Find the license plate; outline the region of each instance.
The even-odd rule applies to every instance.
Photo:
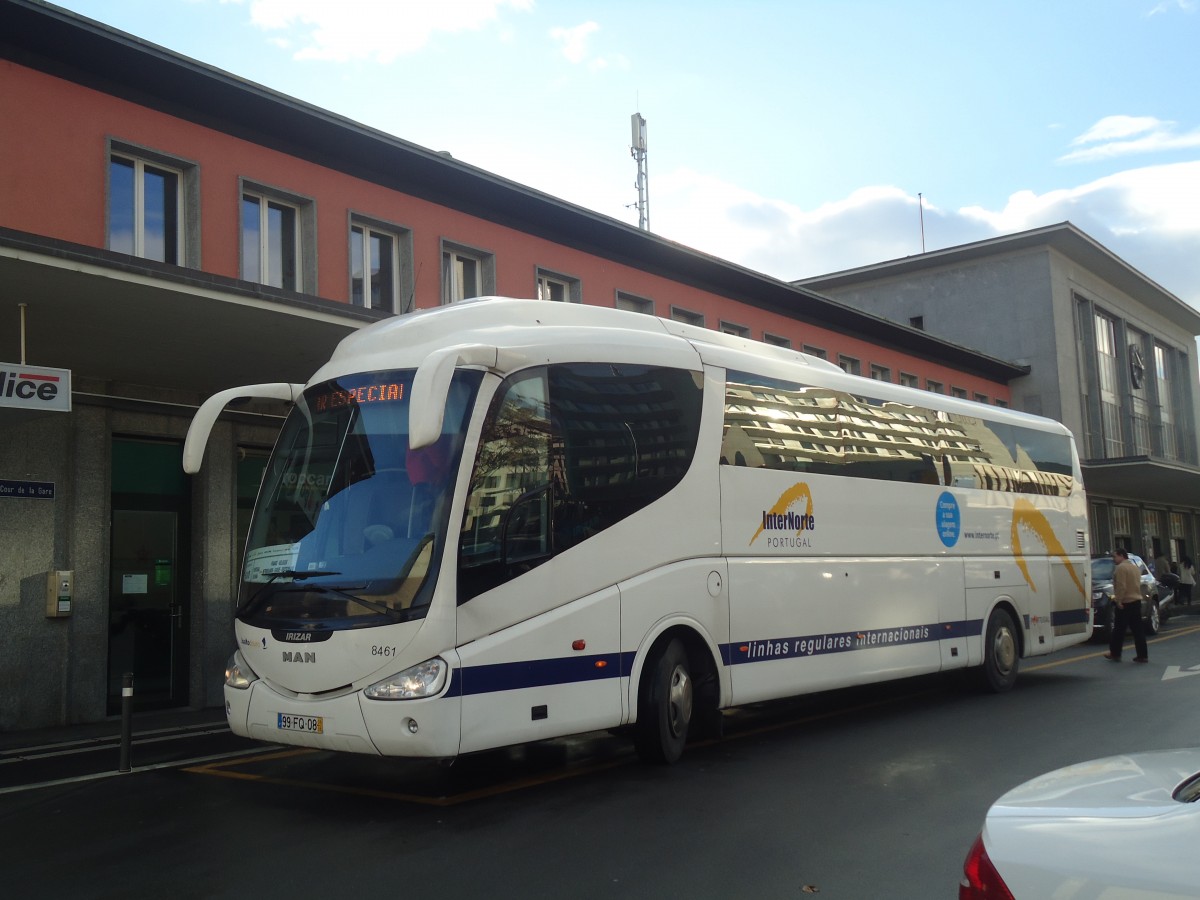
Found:
[[[277,718],[277,729],[282,730],[296,731],[313,734],[323,734],[323,718],[319,716],[297,715],[278,713]]]

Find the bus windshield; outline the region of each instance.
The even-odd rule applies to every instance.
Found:
[[[308,388],[285,422],[264,476],[248,538],[238,606],[238,618],[258,627],[344,629],[386,624],[423,617],[433,592],[436,564],[445,546],[449,506],[470,411],[482,374],[460,370],[450,386],[441,437],[431,446],[413,450],[408,441],[409,402],[415,370],[395,370],[342,377]]]

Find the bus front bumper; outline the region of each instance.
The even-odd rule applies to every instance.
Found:
[[[357,691],[331,698],[295,698],[279,693],[263,680],[257,680],[244,690],[225,686],[224,693],[228,724],[235,734],[261,741],[327,750],[391,756],[446,758],[457,756],[459,747],[461,702],[458,697],[438,697],[421,700],[391,701],[372,701]]]

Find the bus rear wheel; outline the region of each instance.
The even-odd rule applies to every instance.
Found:
[[[993,610],[988,620],[983,651],[983,674],[986,687],[993,692],[1000,693],[1010,690],[1016,682],[1019,666],[1020,649],[1014,621],[1010,613],[1003,609],[998,608]]]
[[[645,762],[661,764],[672,764],[680,758],[686,743],[694,709],[694,685],[685,648],[680,640],[672,639],[647,665],[640,684],[635,743],[639,757]]]

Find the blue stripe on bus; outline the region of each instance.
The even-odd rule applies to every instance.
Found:
[[[447,696],[465,696],[543,686],[591,681],[620,677],[622,673],[622,655],[615,653],[470,666],[454,671]]]
[[[1084,608],[1064,611],[1052,611],[1051,616],[1051,622],[1052,626],[1070,625],[1087,623],[1089,619],[1089,610]]]
[[[982,633],[984,621],[977,619],[933,624],[733,642],[720,645],[720,653],[725,666],[785,659],[803,658],[977,636]],[[447,696],[464,696],[527,688],[601,680],[629,675],[636,657],[636,651],[469,666],[454,670]],[[1051,613],[1053,626],[1086,623],[1088,610],[1071,610]]]
[[[722,653],[726,666],[780,659],[801,658],[921,643],[981,635],[983,624],[981,620],[965,620],[955,622],[809,635],[790,637],[770,638],[733,642],[722,646]]]

